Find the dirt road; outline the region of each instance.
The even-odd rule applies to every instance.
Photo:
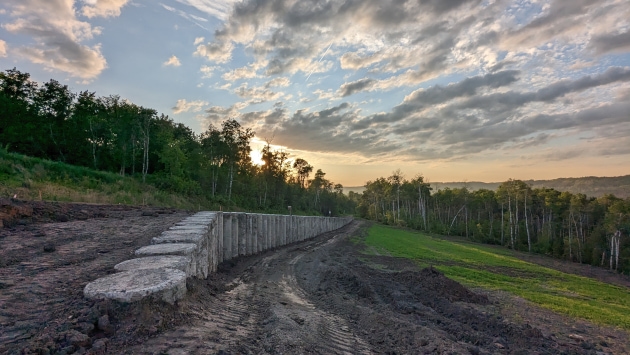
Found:
[[[351,238],[361,235],[362,222],[354,222],[348,226],[304,243],[287,247],[259,256],[244,258],[223,268],[210,283],[223,289],[214,295],[203,294],[204,285],[197,285],[195,299],[200,302],[189,315],[197,320],[163,333],[140,344],[123,349],[128,354],[478,354],[573,354],[624,353],[628,334],[577,322],[568,322],[562,317],[533,307],[521,305],[528,312],[518,317],[502,302],[509,298],[504,295],[476,294],[432,269],[419,270],[417,266],[407,261],[388,257],[370,257],[359,253]],[[542,314],[556,326],[542,330],[530,325]],[[579,332],[579,337],[571,338],[574,332]],[[609,342],[602,346],[604,337]]]
[[[132,251],[190,213],[168,210],[110,206],[58,205],[35,208],[31,216],[0,230],[0,354],[446,354],[622,354],[630,352],[627,332],[571,319],[541,309],[509,295],[479,290],[473,292],[432,269],[420,269],[410,261],[383,256],[372,256],[361,253],[361,240],[367,225],[356,221],[341,229],[302,243],[224,263],[206,280],[188,280],[188,295],[174,306],[144,302],[125,305],[106,301],[90,302],[82,297],[82,288],[90,281],[113,271],[113,265],[130,257]]]

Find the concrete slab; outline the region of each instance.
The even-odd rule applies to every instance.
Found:
[[[195,271],[191,267],[191,262],[190,258],[186,256],[166,255],[160,255],[156,256],[151,256],[133,259],[122,262],[114,266],[114,269],[119,272],[124,271],[129,271],[151,269],[157,269],[168,268],[180,270],[186,273],[187,277],[194,276]]]
[[[89,283],[84,289],[84,297],[91,299],[110,299],[127,303],[139,301],[147,297],[151,297],[172,304],[176,301],[183,298],[186,292],[186,273],[180,270],[167,268],[163,269],[148,269],[122,272],[114,274],[101,278]]]

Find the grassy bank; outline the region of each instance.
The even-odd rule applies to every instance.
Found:
[[[121,204],[171,207],[190,210],[205,209],[219,209],[212,202],[198,196],[184,196],[159,189],[149,184],[144,184],[134,177],[123,177],[117,174],[99,171],[52,161],[30,157],[5,151],[0,148],[0,196],[8,198],[16,196],[20,200],[35,200],[108,204]]]
[[[613,325],[630,331],[630,290],[584,277],[562,272],[520,260],[512,256],[510,250],[499,250],[484,246],[459,243],[435,238],[419,233],[376,225],[370,229],[364,242],[373,252],[411,259],[423,266],[433,265],[447,276],[468,286],[505,291],[528,300],[545,308],[571,316],[586,319],[602,325]]]

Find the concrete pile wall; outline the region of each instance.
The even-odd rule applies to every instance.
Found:
[[[342,227],[350,222],[353,218],[302,216],[217,212],[200,212],[181,221],[151,241],[151,245],[138,249],[135,253],[138,258],[125,261],[115,266],[116,273],[96,280],[88,284],[84,290],[85,297],[95,299],[113,299],[124,302],[135,302],[148,296],[171,303],[185,296],[185,282],[188,277],[206,278],[210,272],[215,272],[219,263],[236,258],[255,254],[289,244],[299,242]]]

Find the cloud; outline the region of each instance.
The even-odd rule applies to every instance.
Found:
[[[209,60],[220,64],[228,62],[232,58],[232,54],[233,45],[230,43],[211,43],[204,45],[198,45],[195,52],[193,53],[195,56],[199,56],[204,57]]]
[[[348,96],[360,91],[368,90],[374,86],[375,80],[368,78],[364,78],[353,82],[348,83],[344,83],[338,90],[337,94],[342,97]]]
[[[276,87],[286,87],[290,85],[291,84],[290,80],[286,77],[277,77],[268,82],[264,85],[265,88]]]
[[[196,37],[193,44],[196,45],[198,45],[204,42],[205,38],[203,37]]]
[[[92,27],[89,23],[78,20],[72,2],[59,0],[42,2],[34,0],[7,0],[11,9],[10,16],[13,20],[1,26],[10,33],[28,36],[35,42],[30,45],[12,46],[12,52],[34,63],[39,64],[49,69],[58,70],[83,79],[92,79],[99,75],[107,66],[106,60],[102,54],[100,44],[96,44],[91,46],[82,44],[83,41],[90,40],[95,36],[100,34],[100,28]]]
[[[308,4],[286,0],[260,0],[236,3],[230,15],[222,27],[216,31],[212,42],[197,49],[197,54],[217,63],[226,63],[235,48],[242,46],[251,52],[257,62],[265,63],[265,75],[292,74],[300,71],[306,74],[330,71],[336,63],[328,58],[333,58],[340,63],[342,69],[353,70],[369,67],[376,71],[395,72],[402,70],[408,71],[405,83],[417,83],[434,76],[436,70],[449,66],[448,57],[455,43],[454,37],[473,23],[464,13],[485,13],[492,17],[491,5],[478,10],[479,1],[424,1],[416,2],[391,0],[387,1],[368,0],[364,1],[331,1]],[[335,58],[336,46],[342,47],[348,53]],[[452,26],[447,27],[444,20],[436,20],[439,15],[448,16]],[[395,81],[383,82],[380,87],[395,87]]]
[[[181,64],[178,58],[174,55],[172,55],[168,60],[163,63],[164,66],[172,66],[177,67],[181,66]]]
[[[593,48],[598,55],[609,53],[622,53],[630,51],[630,30],[623,33],[609,34],[597,36],[592,39],[590,43],[591,48]]]
[[[222,20],[226,19],[229,13],[232,6],[237,0],[175,0],[179,3],[193,7],[200,11],[217,18]]]
[[[200,72],[204,75],[202,75],[202,78],[208,78],[212,77],[214,71],[218,69],[218,67],[216,66],[210,66],[204,65],[200,68]]]
[[[257,77],[256,70],[250,67],[243,67],[227,72],[221,76],[223,77],[222,78],[227,81],[235,81],[243,79],[249,79]]]
[[[586,14],[591,10],[598,7],[598,3],[588,0],[575,0],[571,1],[553,0],[544,14],[535,18],[516,30],[505,33],[502,37],[502,44],[508,48],[521,48],[535,46],[545,43],[556,37],[566,36],[577,33],[584,25],[583,19],[587,17]]]
[[[100,17],[116,17],[120,15],[122,7],[127,4],[129,0],[82,0],[85,4],[81,9],[82,15],[89,18]]]
[[[201,111],[203,107],[208,105],[208,102],[199,100],[197,101],[191,101],[189,102],[185,99],[179,99],[176,104],[172,109],[174,114],[177,114],[185,112],[197,112]]]
[[[5,41],[1,40],[0,41],[0,57],[6,57],[7,55],[7,46]]]
[[[215,65],[230,68],[221,75],[239,103],[225,108],[218,106],[206,112],[208,119],[234,117],[251,124],[263,136],[275,136],[275,142],[295,149],[356,155],[368,159],[372,156],[413,161],[459,160],[506,150],[512,154],[533,147],[539,152],[566,144],[585,132],[599,137],[603,130],[619,125],[627,108],[630,68],[613,66],[625,62],[627,58],[605,56],[611,53],[629,53],[628,21],[630,10],[621,0],[532,1],[344,0],[305,2],[290,0],[246,0],[235,4],[208,42],[195,42],[196,53]],[[293,86],[297,99],[279,107],[251,111],[254,103],[287,100],[288,95],[274,88]],[[379,92],[378,102],[361,104],[349,101],[359,92]]]
[[[250,99],[249,104],[255,104],[269,101],[273,101],[278,99],[283,96],[283,93],[275,92],[264,87],[248,87],[248,83],[244,83],[234,90],[233,92],[240,97]]]

